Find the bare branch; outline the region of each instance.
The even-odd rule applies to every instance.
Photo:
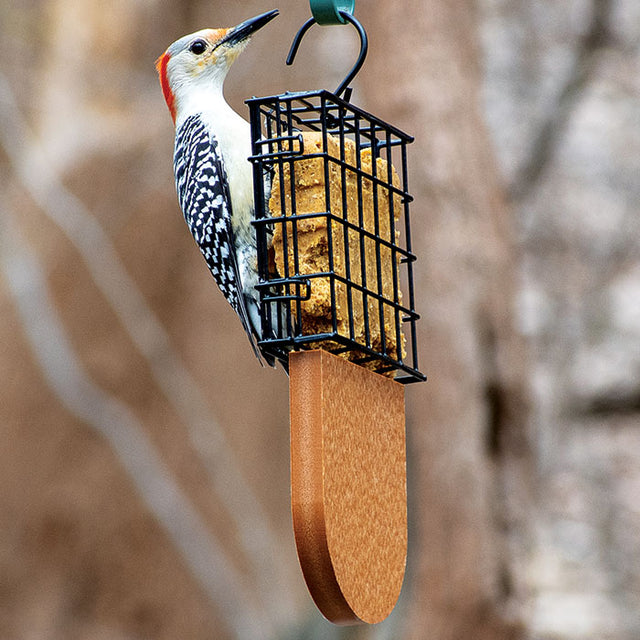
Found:
[[[210,534],[206,525],[176,482],[146,434],[143,427],[126,405],[93,382],[85,371],[66,334],[52,303],[41,266],[6,219],[2,226],[0,260],[3,274],[13,297],[34,356],[48,384],[60,401],[72,414],[99,433],[110,445],[149,509],[156,518],[182,556],[188,568],[214,603],[220,608],[226,622],[240,639],[268,638],[269,622],[256,606],[251,592],[243,583],[241,575],[228,561],[224,550]]]
[[[577,102],[581,97],[592,76],[599,52],[612,41],[610,22],[613,0],[594,0],[591,26],[578,45],[573,66],[558,97],[556,107],[548,111],[548,117],[540,126],[534,138],[526,161],[510,187],[511,194],[515,200],[523,200],[537,184],[540,178],[552,159],[558,144],[574,111]]]
[[[0,120],[0,143],[11,163],[14,173],[45,215],[61,229],[83,258],[92,278],[112,308],[135,345],[148,363],[154,380],[187,427],[193,448],[205,457],[207,470],[216,494],[224,504],[237,529],[243,551],[252,564],[263,602],[267,604],[273,620],[290,621],[294,606],[290,600],[287,577],[284,572],[286,565],[280,546],[260,502],[244,476],[222,428],[212,416],[212,411],[198,383],[187,369],[179,355],[173,348],[168,334],[122,263],[113,244],[100,224],[79,199],[66,188],[30,132],[4,74],[0,73],[0,100],[3,116]]]

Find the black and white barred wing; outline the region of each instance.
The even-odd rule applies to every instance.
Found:
[[[219,288],[238,315],[249,338],[255,353],[260,358],[245,303],[235,249],[235,245],[231,221],[231,203],[224,164],[218,150],[218,143],[210,134],[198,116],[190,116],[177,130],[174,160],[174,172],[179,203],[192,234]]]

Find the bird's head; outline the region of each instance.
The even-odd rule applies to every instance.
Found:
[[[222,85],[229,69],[237,57],[245,48],[252,34],[278,15],[278,10],[272,10],[243,22],[233,28],[204,29],[183,37],[171,44],[162,56],[157,59],[156,64],[164,96],[174,121],[187,92],[197,86],[207,90],[216,89],[222,90]]]

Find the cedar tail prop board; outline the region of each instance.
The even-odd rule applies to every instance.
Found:
[[[404,577],[407,547],[406,458],[404,397],[403,385],[322,350],[290,353],[291,481],[293,527],[302,572],[315,603],[327,619],[338,624],[378,623],[388,616],[397,601]]]

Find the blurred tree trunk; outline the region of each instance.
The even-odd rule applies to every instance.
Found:
[[[427,384],[408,388],[410,457],[416,467],[409,483],[414,514],[410,571],[415,571],[406,638],[454,639],[472,637],[476,640],[520,637],[519,626],[508,615],[522,596],[519,567],[526,551],[529,461],[525,383],[526,364],[523,344],[515,329],[513,312],[518,268],[511,213],[500,186],[492,149],[481,115],[481,72],[473,2],[462,0],[408,0],[402,3],[376,3],[371,5],[370,36],[373,41],[387,45],[374,47],[363,82],[371,110],[415,135],[409,185],[414,197],[415,240],[421,251],[417,275],[418,309],[422,315],[420,326],[421,367],[430,378]]]
[[[517,268],[510,211],[503,198],[479,107],[480,77],[472,1],[360,2],[359,14],[371,35],[372,49],[355,101],[415,135],[409,175],[413,194],[422,362],[430,382],[408,387],[411,541],[408,575],[398,615],[380,627],[343,630],[323,622],[310,603],[298,571],[289,518],[286,377],[279,371],[259,370],[233,314],[215,288],[180,217],[171,175],[172,129],[153,70],[153,60],[173,39],[207,25],[231,25],[271,7],[262,2],[115,3],[107,9],[95,0],[81,4],[60,0],[1,8],[0,69],[0,171],[3,207],[0,213],[0,329],[2,389],[0,423],[5,429],[0,469],[0,634],[7,637],[88,638],[356,638],[502,639],[520,635],[510,615],[522,596],[520,563],[525,559],[529,469],[524,381],[526,363],[512,315]],[[238,60],[227,84],[229,100],[242,113],[247,95],[336,85],[343,60],[326,54],[350,39],[348,30],[314,29],[291,71],[282,63],[292,37],[309,13],[305,2],[282,0],[282,16]],[[296,636],[301,619],[310,625]],[[33,48],[33,32],[44,36]]]

